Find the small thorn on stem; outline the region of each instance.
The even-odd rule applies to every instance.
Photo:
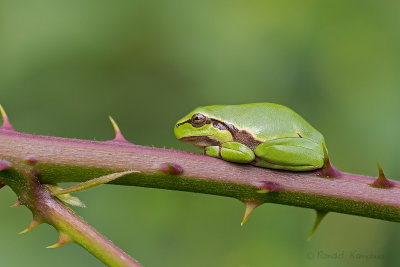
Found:
[[[12,208],[20,206],[23,204],[21,200],[18,199],[15,204],[8,206]]]
[[[316,212],[316,217],[313,228],[307,240],[311,240],[311,239],[318,228],[321,222],[325,217],[328,213],[328,211],[325,211],[315,210]]]
[[[56,248],[61,246],[67,243],[73,242],[73,240],[67,235],[61,232],[60,233],[59,241],[56,243],[50,246],[45,247],[48,248]]]
[[[119,127],[115,121],[110,115],[109,118],[111,122],[115,132],[115,138],[110,141],[126,142],[129,143],[125,138],[122,133]]]
[[[259,190],[258,189],[257,193],[263,194],[271,192],[277,192],[283,190],[283,187],[279,184],[275,182],[269,181],[262,181],[260,182],[256,182],[254,183],[257,188],[258,186]]]
[[[241,222],[241,226],[243,226],[248,219],[251,214],[255,208],[259,206],[260,204],[259,202],[255,201],[247,201],[249,202],[244,202],[244,203],[246,207],[245,213],[243,218]]]
[[[379,175],[377,179],[371,184],[369,184],[373,187],[382,188],[390,188],[394,186],[393,182],[387,179],[379,162],[377,161],[376,161],[379,173]]]
[[[324,157],[324,164],[322,168],[321,167],[319,176],[320,175],[327,178],[337,178],[341,176],[342,174],[343,173],[332,165],[328,155],[328,152],[325,143],[322,144],[322,145]]]
[[[12,126],[4,109],[1,104],[0,106],[0,111],[3,121],[3,123],[1,127],[0,127],[1,129],[5,129],[15,131],[15,130]]]
[[[12,164],[9,162],[5,160],[0,159],[0,171],[6,170],[12,167]]]
[[[165,173],[175,175],[183,173],[183,168],[179,165],[175,163],[170,163],[166,162],[168,163],[162,163],[160,166],[160,170]]]
[[[39,225],[43,223],[42,220],[36,217],[33,217],[33,219],[30,225],[29,226],[29,227],[24,230],[20,232],[19,233],[19,234],[23,234],[28,232],[33,229]]]
[[[27,164],[31,165],[35,165],[37,162],[37,158],[33,157],[34,156],[30,156],[26,158],[25,161]]]

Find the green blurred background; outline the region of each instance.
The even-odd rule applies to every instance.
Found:
[[[377,174],[375,159],[380,161],[388,177],[395,178],[399,176],[400,53],[399,2],[357,1],[133,1],[0,1],[0,102],[6,109],[16,129],[26,133],[96,140],[112,138],[113,132],[107,116],[111,114],[118,122],[126,137],[136,144],[201,152],[175,140],[172,128],[176,120],[198,105],[274,102],[290,106],[324,134],[333,163],[342,170],[373,176]],[[371,219],[339,214],[329,214],[311,241],[305,241],[315,218],[312,210],[280,205],[266,204],[257,209],[244,227],[239,227],[245,206],[237,200],[214,196],[144,188],[116,186],[105,186],[78,194],[89,208],[75,210],[97,229],[146,266],[400,266],[399,243],[399,224]],[[100,262],[78,246],[71,244],[52,250],[43,248],[57,241],[56,231],[45,224],[22,236],[16,234],[30,223],[31,215],[27,208],[7,208],[17,199],[9,188],[0,191],[0,266],[103,266]]]

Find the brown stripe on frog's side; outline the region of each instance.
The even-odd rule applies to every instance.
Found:
[[[245,130],[240,130],[233,125],[225,122],[223,122],[213,118],[210,118],[212,122],[213,127],[217,128],[221,130],[228,130],[231,134],[234,142],[237,142],[245,145],[254,150],[262,141],[255,139],[252,134]]]

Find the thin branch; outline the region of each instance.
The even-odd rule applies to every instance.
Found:
[[[20,233],[25,233],[42,223],[48,223],[58,230],[60,238],[58,242],[52,245],[46,248],[55,248],[73,241],[87,250],[108,266],[137,267],[142,266],[134,260],[102,235],[59,201],[55,198],[51,197],[50,193],[44,189],[37,178],[37,172],[35,168],[29,167],[19,162],[11,162],[10,167],[0,172],[0,178],[8,185],[12,188],[19,198],[16,206],[25,205],[32,211],[33,219],[29,227]]]

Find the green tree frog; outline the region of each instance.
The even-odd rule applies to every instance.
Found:
[[[261,167],[294,171],[306,171],[313,170],[323,167],[325,155],[324,151],[325,145],[323,136],[305,120],[290,108],[275,103],[252,103],[254,104],[231,105],[217,105],[198,107],[177,122],[174,128],[175,137],[184,142],[204,149],[206,155],[237,163],[247,163]]]

